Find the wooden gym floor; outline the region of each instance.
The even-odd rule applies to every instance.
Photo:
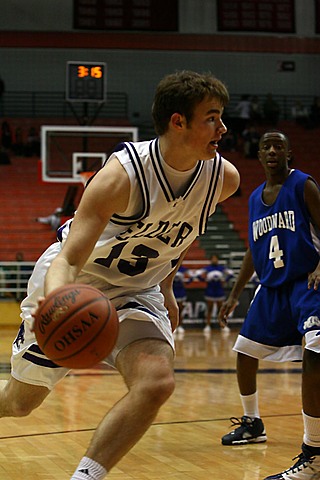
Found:
[[[239,327],[232,326],[231,331],[226,333],[214,328],[210,336],[205,336],[201,330],[187,330],[183,337],[176,337],[176,391],[163,407],[154,423],[144,437],[107,477],[111,480],[258,480],[287,468],[293,463],[291,459],[300,452],[303,431],[302,426],[300,393],[301,373],[299,364],[285,364],[261,363],[259,379],[260,409],[268,434],[268,442],[261,444],[235,447],[221,446],[220,437],[230,430],[230,417],[242,415],[235,373],[235,353],[231,350]],[[0,480],[69,480],[83,454],[95,428],[105,413],[126,391],[119,374],[112,370],[97,369],[74,372],[64,379],[49,396],[43,405],[26,418],[17,419],[5,418],[0,420]],[[0,352],[1,380],[8,378],[11,344],[16,332],[15,328],[1,326]]]

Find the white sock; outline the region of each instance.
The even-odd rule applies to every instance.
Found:
[[[320,447],[320,418],[316,417],[311,417],[307,415],[302,411],[304,426],[304,433],[303,442],[308,445],[315,447]]]
[[[76,470],[70,480],[103,480],[107,474],[106,469],[101,465],[88,457],[84,456],[80,462]]]
[[[260,418],[259,408],[258,403],[258,394],[257,390],[254,394],[248,395],[240,395],[241,400],[244,412],[244,415],[253,418]]]

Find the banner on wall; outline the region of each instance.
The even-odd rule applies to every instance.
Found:
[[[192,328],[203,328],[205,325],[205,321],[207,309],[206,302],[204,298],[204,289],[190,288],[187,291],[187,300],[183,305],[183,309],[182,313],[184,326],[189,326]],[[234,311],[232,316],[230,319],[230,323],[242,323],[252,298],[255,288],[249,286],[243,291],[238,305]],[[216,318],[217,312],[215,307],[212,314],[212,324],[218,323]],[[229,288],[226,292],[227,296],[229,293]]]

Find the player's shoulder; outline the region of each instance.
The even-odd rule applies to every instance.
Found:
[[[128,142],[121,142],[117,144],[114,148],[112,152],[113,154],[128,153],[131,151],[135,151],[139,153],[140,152],[149,151],[150,147],[150,144],[154,142],[156,140],[144,140],[146,141]]]

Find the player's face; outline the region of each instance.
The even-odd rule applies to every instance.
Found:
[[[206,160],[214,158],[218,147],[218,143],[221,139],[223,134],[226,133],[227,129],[222,120],[223,107],[217,98],[207,98],[197,105],[194,111],[193,118],[189,123],[186,130],[186,136],[185,140],[188,147],[192,149],[198,160]]]
[[[271,133],[264,134],[260,140],[259,147],[259,159],[266,172],[278,171],[288,167],[288,161],[290,158],[290,152],[288,148],[288,144],[285,136],[279,132],[273,132]]]

